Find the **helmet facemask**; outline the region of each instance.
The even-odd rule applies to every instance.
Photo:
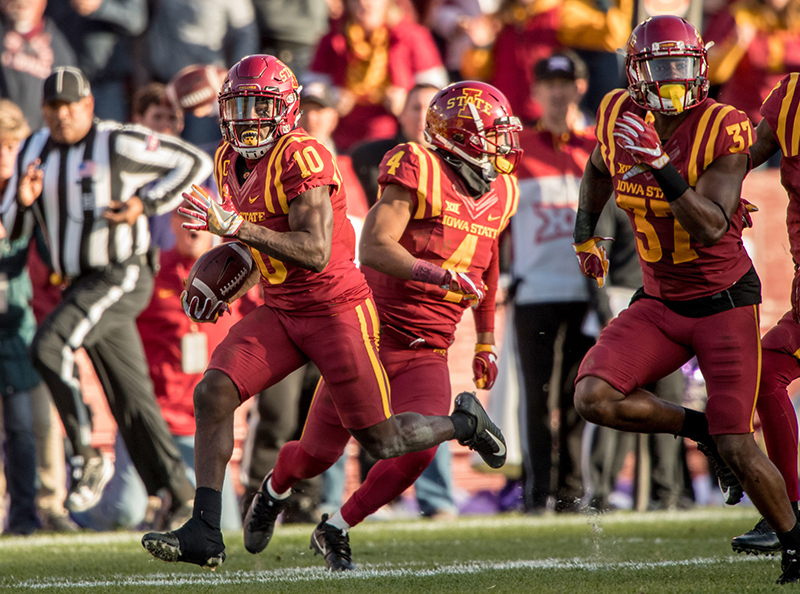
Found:
[[[628,56],[626,67],[629,83],[629,91],[635,103],[641,107],[667,115],[677,115],[699,104],[707,97],[709,82],[707,78],[706,47],[686,47],[682,41],[676,42],[654,43],[651,50]]]
[[[239,154],[248,159],[262,158],[275,143],[280,135],[288,133],[291,129],[288,123],[287,115],[291,107],[297,100],[297,94],[291,93],[284,98],[279,92],[265,91],[235,91],[224,94],[219,98],[222,135]]]
[[[450,131],[449,139],[437,130],[431,131],[429,125],[424,132],[427,141],[434,145],[438,145],[456,155],[464,161],[477,168],[485,181],[492,181],[497,178],[498,173],[510,174],[515,170],[521,158],[521,151],[519,147],[518,133],[522,128],[519,119],[513,116],[507,116],[496,119],[492,127],[486,130],[483,121],[474,104],[468,103],[467,107],[476,132],[456,128]]]

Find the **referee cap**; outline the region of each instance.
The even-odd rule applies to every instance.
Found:
[[[80,69],[73,67],[56,67],[44,82],[43,95],[43,103],[48,103],[56,101],[64,101],[68,103],[72,103],[77,102],[91,94],[90,83]]]

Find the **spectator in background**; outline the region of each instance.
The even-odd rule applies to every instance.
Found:
[[[487,73],[489,55],[487,51],[474,52],[472,48],[488,49],[499,31],[499,24],[491,15],[484,12],[486,3],[479,0],[442,0],[434,3],[428,23],[432,31],[444,48],[443,52],[444,62],[451,80],[473,79]],[[470,60],[464,62],[469,55]]]
[[[31,392],[41,381],[35,370],[28,350],[35,331],[35,321],[31,307],[32,289],[26,266],[28,250],[34,230],[33,221],[29,220],[17,237],[12,239],[0,225],[0,400],[2,404],[6,487],[9,497],[6,534],[30,535],[40,526],[36,511],[36,441],[31,400]],[[30,131],[21,110],[11,101],[4,99],[0,101],[0,186],[4,190],[13,176],[15,159],[21,143]],[[39,242],[44,240],[39,231]]]
[[[327,0],[307,0],[300,2],[296,0],[253,0],[259,33],[260,53],[274,55],[291,68],[297,78],[302,78],[310,63],[319,40],[329,30],[329,9]]]
[[[587,92],[592,99],[592,104],[583,106],[592,114],[605,93],[621,85],[620,70],[615,54],[616,49],[624,46],[631,29],[633,0],[621,0],[604,3],[593,0],[505,0],[496,15],[502,26],[491,52],[491,82],[506,94],[514,111],[526,122],[537,121],[542,111],[529,91],[534,82],[533,67],[539,60],[549,55],[556,49],[564,47],[574,49],[599,51],[601,55],[592,55],[593,62],[598,61],[598,67],[588,70],[592,86]]]
[[[401,16],[393,24],[390,13],[393,6],[389,0],[347,0],[345,17],[337,28],[321,39],[309,70],[304,78],[304,84],[319,82],[332,86],[341,121],[333,137],[340,151],[346,151],[358,141],[393,137],[397,131],[396,115],[402,110],[406,93],[415,83],[424,81],[443,86],[446,82],[446,74],[430,32],[423,27]]]
[[[168,97],[165,84],[152,82],[138,89],[133,98],[133,106],[132,121],[153,131],[170,136],[179,137],[184,127],[184,117],[183,110],[172,103]],[[173,249],[175,242],[175,236],[171,222],[172,212],[168,212],[161,214],[156,214],[149,217],[148,221],[152,245],[157,246],[163,250]]]
[[[424,138],[424,131],[427,111],[431,100],[440,89],[437,87],[425,83],[415,85],[408,93],[402,110],[398,116],[399,132],[392,138],[369,141],[355,146],[351,152],[353,167],[366,196],[370,207],[377,201],[379,187],[378,180],[379,166],[385,154],[399,144],[407,142],[415,142],[426,147],[430,146]]]
[[[714,43],[708,50],[708,69],[711,85],[722,85],[717,98],[720,102],[729,104],[745,112],[753,123],[761,120],[759,109],[772,88],[788,73],[800,71],[800,0],[743,0],[732,4],[717,14],[707,25],[703,35],[704,41]]]
[[[166,84],[185,67],[198,64],[212,65],[226,68],[241,58],[258,52],[258,34],[252,0],[162,0],[156,3],[146,35],[147,55],[145,61],[148,74],[155,80]],[[198,118],[189,113],[186,118],[183,138],[195,145],[219,144],[220,136],[218,118]]]
[[[596,143],[592,129],[587,129],[578,105],[588,86],[586,66],[574,52],[563,50],[539,61],[535,64],[533,94],[541,110],[541,117],[536,125],[523,130],[519,141],[524,154],[519,171],[520,204],[516,216],[512,218],[513,258],[511,267],[514,298],[516,339],[524,388],[528,448],[523,447],[525,512],[537,514],[544,512],[550,498],[554,498],[556,511],[578,511],[583,489],[580,468],[581,439],[584,423],[573,406],[574,381],[579,363],[595,340],[583,332],[584,322],[589,312],[590,293],[588,283],[574,263],[572,237],[580,180],[590,154]],[[556,415],[551,412],[549,402],[556,393]],[[555,485],[550,483],[555,466]]]
[[[64,34],[77,56],[77,64],[90,82],[95,100],[95,112],[98,118],[122,122],[128,119],[131,78],[133,69],[132,50],[132,39],[144,32],[147,25],[147,0],[50,0],[45,14],[55,22]]]
[[[41,109],[42,84],[54,67],[76,65],[75,53],[52,19],[44,17],[47,0],[0,0],[0,26],[2,30],[2,47],[0,57],[0,96],[8,98],[21,108],[29,126],[35,131],[43,125]]]

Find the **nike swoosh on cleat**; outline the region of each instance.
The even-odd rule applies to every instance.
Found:
[[[321,543],[319,539],[315,539],[315,541],[320,550],[322,555],[325,556],[327,553],[327,549],[323,541]]]
[[[497,456],[504,456],[506,453],[506,448],[502,441],[498,440],[492,433],[487,431],[487,435],[498,445],[498,451],[494,454]]]

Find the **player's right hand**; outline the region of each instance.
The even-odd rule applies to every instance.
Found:
[[[612,133],[616,140],[617,144],[621,147],[640,163],[647,165],[655,169],[661,169],[668,164],[670,160],[663,147],[653,124],[644,120],[641,116],[633,113],[626,113],[617,119]]]
[[[456,272],[448,269],[446,272],[445,283],[440,287],[462,296],[462,301],[467,301],[474,310],[478,307],[485,296],[485,287],[481,279],[473,276],[466,272]]]
[[[222,314],[231,310],[226,302],[210,298],[206,298],[203,302],[196,296],[192,298],[190,302],[187,299],[187,291],[182,291],[180,298],[183,309],[187,316],[193,321],[197,323],[215,323]]]
[[[793,319],[796,323],[800,323],[800,268],[796,264],[795,271],[791,289],[791,302]]]
[[[608,272],[609,266],[609,262],[605,248],[598,244],[599,241],[609,240],[613,242],[613,238],[593,237],[579,244],[574,243],[572,244],[575,250],[583,275],[596,280],[600,288],[604,287],[605,278]]]
[[[179,211],[185,215],[197,219],[200,223],[183,223],[182,228],[199,231],[209,231],[222,237],[235,237],[244,221],[239,214],[220,205],[202,188],[193,184],[191,193],[183,193],[183,198],[192,205],[194,209],[180,207]]]

